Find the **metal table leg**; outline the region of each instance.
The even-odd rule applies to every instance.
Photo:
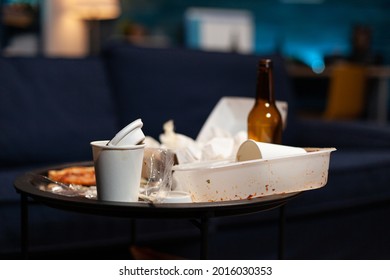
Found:
[[[201,235],[200,254],[200,259],[208,259],[208,238],[209,224],[209,220],[208,216],[204,216],[200,219],[200,223],[199,221],[194,219],[189,221],[193,222],[191,223],[194,225],[200,230]]]
[[[28,198],[26,194],[22,193],[21,194],[21,205],[20,203],[21,209],[21,250],[22,258],[27,259],[28,259],[28,244],[29,239],[28,234],[29,234],[28,229]]]
[[[136,219],[132,218],[130,222],[131,222],[131,236],[130,240],[131,246],[134,246],[136,242]]]
[[[201,245],[200,258],[204,260],[207,259],[208,259],[208,236],[209,222],[209,218],[207,217],[202,217],[201,222],[200,228],[201,232]]]
[[[285,237],[284,238],[285,230],[285,205],[282,205],[279,209],[279,235],[278,246],[279,244],[278,253],[278,259],[284,259],[284,255]]]

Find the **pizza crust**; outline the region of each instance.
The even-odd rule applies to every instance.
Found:
[[[58,170],[48,170],[48,177],[53,180],[67,184],[81,185],[86,186],[96,186],[95,171],[93,166],[75,166],[71,167],[65,168]]]

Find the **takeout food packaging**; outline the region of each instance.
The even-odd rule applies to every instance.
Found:
[[[331,152],[335,151],[335,148],[305,148],[306,153],[263,159],[257,159],[242,161],[237,161],[233,159],[180,164],[173,167],[173,189],[190,192],[193,202],[207,202],[246,199],[265,196],[300,192],[320,188],[326,185],[328,178],[328,172]],[[220,127],[233,133],[242,130],[246,130],[246,118],[254,100],[249,98],[231,97],[226,97],[221,99],[212,112],[202,128],[196,140],[205,141],[213,128]]]
[[[245,199],[249,199],[257,197],[305,191],[315,189],[322,187],[327,183],[330,158],[330,153],[336,149],[332,148],[326,148],[324,149],[306,149],[308,153],[282,157],[278,157],[271,159],[261,159],[237,162],[235,161],[225,161],[201,162],[175,166],[173,175],[174,187],[190,193],[194,202],[206,202]]]

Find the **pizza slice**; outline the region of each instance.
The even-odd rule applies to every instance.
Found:
[[[74,166],[56,170],[48,170],[48,177],[53,180],[67,184],[81,185],[86,186],[96,186],[95,171],[93,166]]]

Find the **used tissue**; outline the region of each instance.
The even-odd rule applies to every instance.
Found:
[[[247,116],[254,103],[254,98],[232,97],[223,97],[217,104],[203,126],[197,138],[193,139],[185,135],[175,132],[173,119],[168,121],[163,125],[164,133],[159,136],[160,143],[156,140],[147,136],[145,142],[147,146],[159,147],[169,149],[174,151],[177,158],[178,164],[190,163],[192,162],[234,159],[239,146],[247,139],[247,127],[246,129]],[[287,102],[277,101],[277,105],[282,115],[285,127],[286,122],[287,108]]]

